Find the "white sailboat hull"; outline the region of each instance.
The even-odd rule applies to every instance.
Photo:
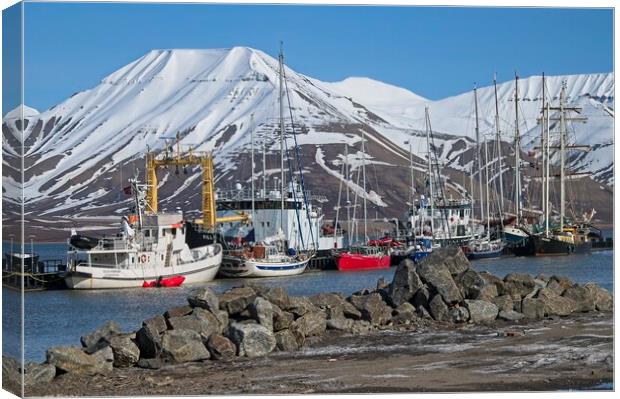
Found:
[[[285,262],[273,262],[225,256],[222,262],[220,272],[223,276],[230,277],[276,277],[298,275],[303,273],[308,265],[309,258],[301,261]]]
[[[176,276],[185,276],[184,284],[207,282],[212,281],[218,272],[222,261],[222,253],[221,249],[213,254],[197,261],[169,266],[165,266],[161,264],[149,264],[143,267],[115,268],[94,267],[86,265],[78,265],[72,270],[65,273],[65,282],[68,288],[73,289],[109,289],[142,287],[144,281],[153,281],[159,278],[166,278]]]

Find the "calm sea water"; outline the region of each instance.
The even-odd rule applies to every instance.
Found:
[[[25,294],[25,356],[27,360],[44,361],[46,348],[56,345],[79,345],[80,336],[93,330],[108,320],[116,320],[127,330],[134,330],[140,327],[142,320],[162,312],[171,307],[181,305],[190,291],[202,285],[189,285],[181,287],[164,289],[136,289],[93,291],[44,291]],[[525,258],[507,257],[499,259],[474,261],[473,267],[480,271],[486,270],[501,277],[511,272],[527,273],[535,275],[542,273],[548,276],[555,274],[567,276],[579,283],[594,282],[613,292],[613,251],[603,251],[585,255],[576,255],[568,257],[547,257]],[[254,280],[268,286],[283,286],[293,295],[310,295],[321,292],[341,292],[346,295],[364,288],[375,287],[378,279],[382,277],[389,282],[392,278],[395,267],[386,270],[348,273],[335,271],[310,272],[297,276]],[[8,355],[18,356],[19,339],[20,293],[3,288],[3,352]],[[35,251],[44,259],[64,259],[65,244],[35,244]],[[219,279],[206,284],[219,292],[241,284],[245,280],[237,279]],[[4,251],[9,251],[9,243],[3,243]]]

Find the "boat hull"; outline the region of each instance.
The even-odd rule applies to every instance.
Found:
[[[126,269],[93,267],[78,265],[72,270],[66,272],[64,277],[65,283],[69,289],[110,289],[143,287],[143,282],[180,276],[185,277],[184,284],[200,283],[212,281],[218,272],[222,261],[222,253],[221,249],[213,255],[190,263],[172,266],[150,266],[144,269],[139,267]]]
[[[226,277],[276,277],[298,275],[303,273],[308,265],[309,259],[292,262],[274,262],[262,261],[231,256],[224,256],[220,270],[220,274]]]
[[[345,253],[337,255],[337,259],[336,261],[338,270],[343,271],[365,270],[380,269],[390,268],[391,259],[389,255],[373,256],[368,256],[356,254],[351,254]]]
[[[497,258],[501,256],[503,251],[503,248],[499,248],[501,249],[488,251],[474,252],[470,252],[467,254],[467,258],[471,260],[480,259],[482,259]]]

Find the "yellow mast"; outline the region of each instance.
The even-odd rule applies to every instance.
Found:
[[[250,215],[242,213],[237,215],[218,218],[216,212],[215,192],[214,185],[213,158],[211,153],[198,155],[193,154],[191,147],[186,155],[181,154],[179,142],[179,136],[177,133],[177,150],[175,155],[169,158],[167,147],[164,158],[158,159],[155,154],[149,151],[146,155],[147,205],[147,211],[156,214],[158,211],[158,183],[156,171],[158,167],[165,166],[185,167],[188,166],[201,166],[202,170],[202,206],[203,218],[202,223],[207,228],[211,228],[215,227],[216,223],[242,221],[249,221]]]

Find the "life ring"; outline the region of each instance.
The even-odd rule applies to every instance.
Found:
[[[144,255],[141,255],[140,260],[142,263],[146,263],[147,259],[147,258],[146,254],[142,254]]]

